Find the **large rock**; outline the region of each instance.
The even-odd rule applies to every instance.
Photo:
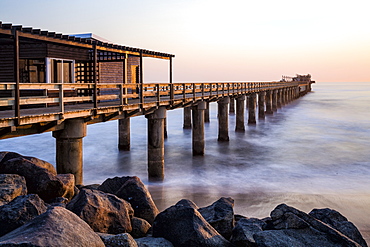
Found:
[[[151,226],[146,220],[140,218],[134,217],[131,220],[132,228],[131,235],[135,238],[141,238],[146,236]]]
[[[28,193],[34,193],[39,195],[43,200],[47,201],[52,199],[56,197],[60,197],[65,194],[66,188],[62,181],[47,169],[34,163],[27,159],[22,157],[6,160],[0,167],[0,173],[17,174],[25,177],[28,191]]]
[[[138,247],[173,247],[173,244],[169,241],[164,238],[145,237],[144,237],[142,238],[140,238],[136,239],[136,240]]]
[[[198,210],[206,221],[213,227],[214,227],[217,232],[227,239],[230,239],[234,225],[234,213],[233,209],[234,205],[234,200],[230,197],[228,198],[222,197],[211,205],[210,206],[198,209]]]
[[[157,215],[153,225],[153,237],[162,237],[170,241],[175,246],[201,246],[203,247],[230,246],[230,243],[213,228],[202,216],[197,210],[190,206],[174,205]]]
[[[26,182],[25,178],[16,174],[0,174],[0,206],[7,203],[11,201],[18,196],[25,195],[27,194],[27,189]]]
[[[250,247],[257,246],[254,239],[253,235],[259,232],[263,231],[263,229],[266,224],[264,221],[254,218],[241,218],[236,224],[235,228],[232,231],[232,235],[230,240],[235,246],[240,247]]]
[[[104,244],[100,238],[86,223],[73,213],[66,209],[61,207],[55,207],[48,210],[31,221],[11,232],[5,235],[0,238],[0,246],[30,246],[51,247],[55,246],[62,247],[78,246],[82,247],[86,246],[93,247],[104,247]]]
[[[56,176],[64,185],[65,191],[63,195],[60,197],[68,198],[66,199],[71,200],[75,194],[75,178],[73,174],[59,174]]]
[[[268,230],[255,233],[253,237],[257,245],[266,247],[279,246],[283,247],[294,246],[299,246],[314,247],[318,246],[333,247],[348,247],[359,247],[360,245],[330,226],[303,212],[283,204],[281,204],[274,209],[271,213],[271,223],[275,230]]]
[[[126,233],[119,234],[115,235],[110,234],[98,233],[98,234],[104,243],[106,247],[138,247],[137,243],[136,242],[130,234]]]
[[[98,189],[108,193],[112,193],[125,200],[129,202],[132,206],[134,210],[134,215],[137,217],[142,218],[146,220],[151,224],[153,223],[154,219],[159,212],[149,192],[146,188],[142,182],[138,177],[134,176],[135,177],[117,177],[108,179],[104,181],[102,185],[98,187]]]
[[[9,203],[0,207],[0,237],[10,232],[26,223],[41,214],[46,212],[47,208],[44,203],[37,194],[32,194],[28,195],[20,196],[17,197]]]
[[[42,167],[46,169],[51,173],[55,175],[57,174],[55,167],[51,164],[50,163],[40,159],[33,157],[28,156],[24,156],[18,153],[12,152],[8,152],[4,151],[6,152],[0,152],[0,165],[7,161],[11,159],[18,158],[24,158],[35,164],[40,167]]]
[[[329,225],[342,233],[359,244],[364,247],[368,247],[366,242],[362,237],[359,231],[355,225],[351,222],[348,221],[346,217],[345,217],[337,211],[327,208],[323,208],[325,209],[315,209],[310,212],[309,215]]]
[[[82,189],[79,194],[72,199],[71,202],[67,204],[67,208],[87,222],[94,231],[104,233],[118,234],[120,233],[131,232],[132,228],[131,223],[131,219],[133,216],[133,210],[130,204],[124,200],[112,194],[105,193],[98,190]]]

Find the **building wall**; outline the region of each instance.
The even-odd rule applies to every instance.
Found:
[[[122,62],[100,62],[99,65],[99,83],[123,83],[123,69],[124,63]]]

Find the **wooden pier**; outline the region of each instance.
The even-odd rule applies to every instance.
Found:
[[[218,82],[172,83],[172,54],[163,53],[105,43],[93,38],[83,38],[0,23],[0,139],[40,133],[51,131],[56,139],[56,164],[58,173],[71,173],[75,175],[76,184],[83,184],[82,140],[86,133],[86,125],[115,120],[119,120],[119,149],[130,150],[130,118],[144,114],[148,122],[148,175],[150,180],[164,180],[164,143],[166,116],[166,111],[180,108],[184,109],[184,128],[192,128],[193,136],[193,155],[202,155],[206,152],[204,142],[204,122],[209,121],[209,102],[218,102],[219,141],[229,141],[229,125],[228,120],[229,110],[236,113],[236,122],[235,131],[245,131],[244,114],[248,99],[248,124],[256,124],[256,117],[265,119],[265,114],[273,114],[280,107],[310,91],[312,82],[310,76],[284,77],[283,80],[270,82]],[[145,83],[143,77],[143,60],[144,56],[169,60],[169,83]]]

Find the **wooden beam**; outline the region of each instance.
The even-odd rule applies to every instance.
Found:
[[[14,116],[16,117],[15,121],[15,125],[17,126],[21,123],[19,123],[20,115],[20,88],[19,84],[20,84],[19,64],[19,58],[20,54],[19,45],[19,34],[17,30],[13,28],[14,46],[14,72],[15,78],[14,78],[16,83],[15,85],[14,96],[15,100],[14,109]]]

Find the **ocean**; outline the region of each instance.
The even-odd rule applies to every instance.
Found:
[[[230,113],[229,124],[230,142],[217,142],[217,103],[210,103],[210,123],[205,123],[205,156],[192,157],[191,130],[183,129],[183,110],[179,109],[167,112],[167,125],[168,137],[165,142],[165,180],[160,183],[149,183],[147,177],[147,141],[146,128],[147,120],[143,116],[131,118],[131,151],[118,151],[117,121],[89,125],[84,140],[84,184],[102,183],[105,179],[117,176],[139,176],[148,187],[159,209],[163,210],[183,198],[191,199],[200,207],[207,206],[221,197],[232,197],[235,201],[235,213],[258,218],[266,217],[279,203],[285,203],[306,212],[316,208],[328,207],[339,211],[359,228],[369,243],[370,236],[370,83],[317,83],[312,85],[313,91],[281,108],[272,115],[266,115],[265,120],[257,120],[256,126],[246,125],[245,133],[235,132],[235,115]],[[36,135],[0,140],[0,151],[12,151],[42,159],[55,165],[55,141],[50,132]],[[248,111],[244,113],[247,124]]]

